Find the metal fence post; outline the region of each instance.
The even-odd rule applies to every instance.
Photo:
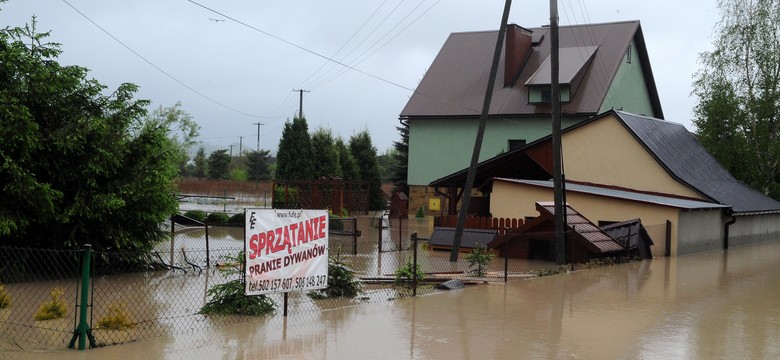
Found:
[[[356,256],[357,254],[357,218],[353,218],[352,221],[352,226],[353,246],[353,255]]]
[[[413,296],[417,296],[417,280],[418,266],[417,257],[418,253],[417,248],[417,232],[412,233],[411,237],[413,248]]]
[[[504,282],[507,282],[508,278],[508,245],[509,241],[507,239],[504,243],[504,271]]]
[[[378,240],[378,252],[380,253],[382,252],[383,228],[382,221],[383,223],[383,217],[380,217],[379,222],[377,226]]]
[[[80,286],[80,294],[79,323],[74,331],[73,336],[69,343],[68,348],[73,348],[75,344],[76,339],[78,339],[78,350],[85,350],[87,338],[89,337],[90,343],[90,347],[95,347],[95,342],[90,329],[87,323],[89,295],[89,286],[91,263],[91,245],[86,243],[83,247],[82,260],[82,270]]]
[[[206,267],[210,269],[210,258],[209,237],[209,230],[208,219],[207,217],[204,221],[205,227],[204,225],[205,230],[206,254]]]
[[[402,231],[402,217],[400,216],[398,217],[399,223],[399,230],[398,228],[399,236],[399,242],[398,251],[402,251],[403,249],[402,242],[403,238]]]

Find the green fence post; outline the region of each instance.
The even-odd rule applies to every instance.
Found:
[[[80,302],[79,323],[75,330],[72,338],[67,348],[73,348],[77,337],[79,341],[78,350],[86,350],[86,340],[89,336],[91,348],[95,346],[94,339],[88,326],[87,322],[89,295],[89,287],[91,260],[91,245],[86,243],[83,247],[82,262],[82,272],[80,288]]]

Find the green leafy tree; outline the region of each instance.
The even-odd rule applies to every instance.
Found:
[[[342,179],[349,181],[361,181],[360,170],[356,161],[349,148],[340,137],[335,140],[334,146],[337,151],[342,172]]]
[[[229,166],[231,159],[227,149],[221,149],[213,152],[209,155],[208,164],[208,179],[229,179]]]
[[[309,180],[314,178],[313,169],[311,140],[308,131],[308,126],[305,117],[296,117],[291,121],[285,122],[277,153],[277,157],[276,178],[284,180]]]
[[[202,145],[198,150],[193,160],[194,164],[194,169],[192,175],[198,178],[205,178],[207,175],[208,164],[208,160],[206,156],[204,147]]]
[[[780,132],[780,59],[780,1],[774,0],[741,1],[733,0],[721,0],[718,4],[722,17],[715,29],[714,50],[700,54],[700,61],[703,66],[694,76],[695,80],[693,93],[698,97],[698,103],[694,110],[694,122],[700,142],[737,178],[749,185],[775,198],[780,200],[780,142],[778,138]]]
[[[182,109],[180,101],[171,107],[165,107],[161,106],[149,115],[146,122],[157,124],[161,127],[168,128],[170,132],[168,137],[171,150],[175,154],[180,174],[186,175],[187,171],[187,164],[189,160],[189,149],[196,143],[195,139],[199,133],[200,127],[193,119],[191,115]]]
[[[400,141],[393,142],[393,146],[395,151],[390,154],[394,160],[390,178],[394,185],[394,191],[401,191],[407,194],[409,193],[409,188],[407,183],[408,173],[408,159],[409,137],[409,127],[407,122],[402,121],[400,126],[396,127],[401,137]]]
[[[262,180],[269,180],[271,177],[271,170],[269,164],[270,154],[270,150],[262,150],[258,151],[250,151],[245,153],[247,170],[249,176],[249,180],[255,181]]]
[[[95,249],[148,249],[168,235],[158,225],[177,210],[178,205],[174,196],[173,181],[177,174],[178,154],[171,138],[174,122],[157,121],[147,116],[148,101],[133,99],[137,86],[125,83],[111,93],[96,80],[88,78],[88,69],[77,66],[62,66],[55,60],[61,53],[58,44],[44,42],[49,33],[36,33],[34,17],[32,23],[22,28],[0,28],[0,156],[0,241],[3,245],[51,248],[70,248],[89,242]]]
[[[315,177],[335,177],[342,178],[342,173],[338,153],[331,130],[329,129],[320,128],[311,135],[313,163],[313,173]]]
[[[358,165],[361,179],[366,182],[369,193],[369,209],[374,210],[384,209],[386,205],[384,193],[381,188],[381,180],[380,173],[377,161],[377,154],[376,149],[373,145],[369,134],[366,129],[350,137],[350,150]]]

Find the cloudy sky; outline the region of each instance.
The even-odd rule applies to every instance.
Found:
[[[61,64],[91,68],[91,76],[112,89],[127,81],[141,86],[137,97],[152,100],[154,108],[180,102],[202,127],[200,140],[211,148],[256,148],[259,122],[261,147],[275,153],[284,123],[298,112],[300,94],[293,89],[304,89],[303,110],[311,130],[325,126],[346,140],[354,133],[367,128],[380,154],[398,140],[398,116],[412,92],[450,33],[497,29],[500,23],[504,0],[287,0],[283,1],[149,0],[11,0],[0,4],[0,26],[22,26],[36,14],[39,31],[52,30],[51,40],[62,44]],[[640,19],[666,119],[683,124],[693,131],[690,121],[695,99],[690,96],[692,75],[698,68],[698,53],[711,49],[712,29],[719,17],[715,1],[562,0],[558,2],[560,25],[635,20]],[[549,24],[549,1],[514,1],[509,21],[527,28]]]

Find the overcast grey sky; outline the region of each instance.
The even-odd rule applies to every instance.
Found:
[[[244,148],[256,147],[257,122],[265,124],[260,127],[260,147],[275,154],[284,124],[298,111],[298,93],[292,89],[305,89],[303,108],[311,130],[325,126],[346,140],[354,133],[367,128],[380,154],[398,140],[398,115],[450,32],[496,30],[500,23],[504,0],[346,0],[227,1],[205,0],[10,0],[0,6],[0,26],[21,26],[37,15],[39,31],[52,30],[52,40],[62,44],[61,65],[80,65],[91,69],[91,76],[113,89],[125,81],[141,86],[137,98],[151,99],[154,107],[174,105],[178,100],[202,127],[200,141],[222,148],[238,148],[241,136]],[[711,48],[713,26],[719,18],[715,0],[705,1],[559,0],[560,25],[631,20],[640,20],[666,119],[695,130],[690,123],[695,99],[690,96],[693,73],[698,69],[698,54]],[[509,21],[525,27],[536,27],[549,23],[549,1],[514,1]],[[352,70],[326,59],[327,56],[360,71]],[[106,33],[108,33],[148,61],[140,58]],[[106,31],[87,20],[79,11]]]

